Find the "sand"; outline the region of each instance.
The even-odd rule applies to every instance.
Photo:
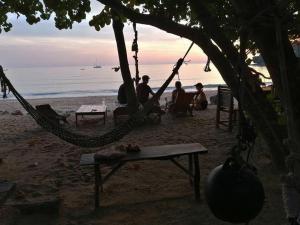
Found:
[[[213,105],[209,105],[207,110],[195,112],[193,117],[185,117],[175,118],[168,114],[163,115],[161,125],[148,125],[137,128],[122,139],[112,144],[99,148],[87,149],[72,145],[43,130],[34,121],[22,108],[19,103],[13,100],[0,101],[0,157],[2,161],[0,165],[0,178],[16,182],[16,190],[5,204],[10,205],[39,202],[54,202],[54,212],[39,210],[26,214],[5,206],[0,209],[0,224],[10,224],[8,217],[18,225],[41,224],[46,225],[50,224],[71,225],[81,224],[94,225],[157,225],[228,224],[214,217],[208,207],[204,197],[204,186],[207,176],[212,169],[223,163],[228,156],[228,152],[236,142],[236,125],[232,134],[224,129],[215,129],[215,113],[217,108]],[[194,201],[193,190],[186,175],[169,161],[146,161],[130,163],[117,172],[104,186],[104,191],[101,196],[101,208],[95,212],[93,208],[94,179],[93,168],[79,166],[80,154],[92,152],[122,144],[134,143],[140,146],[147,146],[167,144],[189,143],[197,141],[208,149],[209,153],[200,157],[201,181],[201,203]],[[258,169],[258,174],[264,184],[266,195],[265,205],[261,213],[251,224],[261,225],[272,224],[285,224],[286,220],[282,204],[279,177],[272,165],[269,153],[262,139],[258,137],[252,161]],[[81,104],[101,104],[104,97],[83,97],[77,98],[44,99],[30,100],[33,105],[48,103],[60,113],[68,115],[69,124],[67,128],[80,133],[90,135],[102,135],[113,128],[112,112],[115,107],[116,97],[106,97],[105,101],[108,106],[108,117],[105,126],[102,120],[87,117],[79,122],[79,126],[75,128],[75,112]],[[24,115],[10,115],[19,109]],[[183,158],[179,160],[185,165],[187,159]],[[165,101],[165,95],[161,100],[162,105]],[[107,165],[102,171],[109,171]],[[216,93],[208,92],[208,97]]]

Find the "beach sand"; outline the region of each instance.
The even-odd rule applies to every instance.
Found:
[[[5,204],[10,205],[51,201],[56,207],[54,211],[38,209],[30,214],[21,213],[11,207],[5,206],[0,209],[0,224],[10,224],[27,225],[31,224],[88,225],[173,225],[212,224],[216,225],[229,224],[215,218],[209,210],[204,197],[204,186],[207,176],[212,169],[223,163],[228,156],[228,152],[236,142],[236,125],[232,134],[224,129],[215,129],[215,113],[217,108],[213,105],[209,105],[207,110],[195,112],[193,117],[186,117],[174,118],[168,114],[162,116],[162,122],[158,125],[147,125],[137,128],[120,140],[107,146],[90,149],[78,147],[63,141],[39,127],[15,100],[2,100],[0,104],[0,119],[1,123],[0,136],[0,178],[13,181],[17,184],[14,192]],[[104,191],[101,195],[101,208],[94,213],[94,184],[93,167],[79,167],[80,154],[91,152],[95,152],[102,149],[109,148],[122,144],[136,144],[140,146],[187,143],[198,142],[208,149],[208,154],[200,156],[201,184],[201,203],[194,201],[193,189],[186,175],[169,161],[146,161],[129,163],[114,175],[104,186]],[[253,161],[258,169],[258,174],[264,184],[266,195],[265,205],[261,213],[251,224],[261,225],[272,224],[285,224],[286,220],[282,204],[279,177],[272,165],[269,153],[263,141],[258,137],[253,157]],[[81,104],[101,104],[104,97],[75,98],[43,99],[30,100],[31,104],[35,105],[48,103],[60,113],[69,115],[67,128],[80,133],[90,135],[102,135],[113,128],[112,112],[115,107],[116,97],[106,97],[105,101],[108,106],[108,117],[105,126],[100,119],[87,117],[79,122],[79,126],[75,128],[75,112]],[[10,115],[17,110],[21,110],[24,115]],[[186,159],[182,157],[179,161],[186,165]],[[161,104],[165,103],[164,96],[161,100]],[[216,92],[208,92],[208,97]],[[106,165],[102,171],[109,170]]]

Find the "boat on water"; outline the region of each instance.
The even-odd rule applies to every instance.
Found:
[[[92,68],[102,68],[102,66],[98,65],[96,65]]]

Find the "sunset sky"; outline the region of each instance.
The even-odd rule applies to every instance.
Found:
[[[79,24],[74,24],[73,30],[58,30],[54,25],[53,19],[48,21],[44,21],[32,26],[28,25],[23,17],[17,18],[11,15],[10,20],[13,24],[13,28],[9,33],[0,33],[0,63],[6,67],[28,67],[51,66],[75,66],[92,65],[96,63],[103,65],[117,65],[118,61],[117,50],[112,27],[108,26],[98,32],[87,24],[89,20],[96,12],[101,10],[101,5],[92,2],[92,11],[86,20]],[[138,25],[139,39],[139,60],[141,64],[175,63],[185,52],[190,45],[190,41],[181,38],[152,27],[143,25]],[[125,24],[124,33],[129,57],[129,63],[133,64],[131,45],[134,36],[132,24]],[[188,57],[193,62],[202,62],[207,59],[199,47],[194,46]]]

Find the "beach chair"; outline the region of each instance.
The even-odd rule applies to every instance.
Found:
[[[55,123],[60,124],[60,120],[61,121],[64,123],[68,123],[67,119],[66,121],[66,116],[61,115],[57,114],[55,110],[53,110],[51,106],[48,104],[44,104],[42,105],[37,105],[36,108],[37,112],[38,110],[39,115]]]
[[[236,118],[238,110],[237,108],[234,108],[234,102],[233,95],[229,87],[225,86],[218,86],[217,102],[216,119],[216,126],[218,129],[220,125],[222,125],[226,127],[228,127],[228,131],[232,131],[233,126],[233,122],[236,121]],[[228,115],[223,115],[225,113]]]
[[[192,117],[192,113],[193,107],[192,108],[193,99],[195,95],[196,94],[191,92],[189,93],[185,93],[179,94],[177,98],[175,103],[170,105],[168,109],[169,112],[177,116],[182,115],[186,115],[188,111],[189,113]]]

